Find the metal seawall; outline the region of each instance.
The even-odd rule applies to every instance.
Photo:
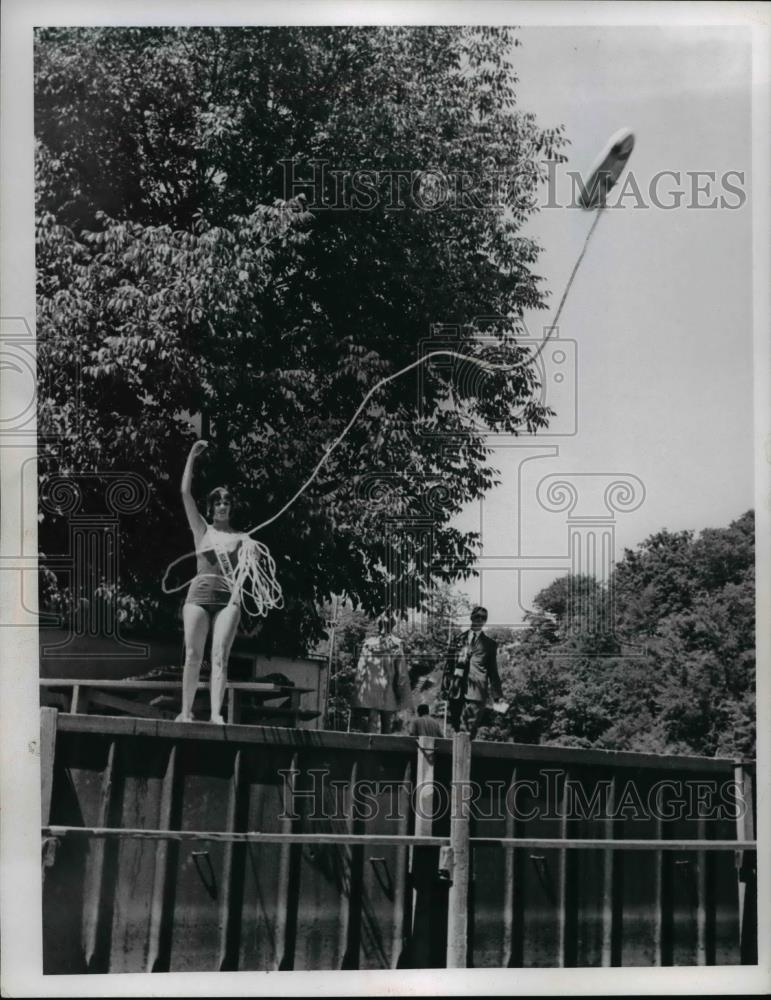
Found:
[[[507,967],[707,965],[756,962],[752,769],[744,762],[485,743],[258,727],[72,715],[42,708],[44,970],[48,973],[248,970],[384,969],[444,966]]]

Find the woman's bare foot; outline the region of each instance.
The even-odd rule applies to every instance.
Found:
[[[212,715],[210,720],[212,724],[224,725],[225,721],[222,715]]]
[[[182,722],[192,722],[193,720],[191,715],[187,715],[181,712],[175,719],[175,721]]]

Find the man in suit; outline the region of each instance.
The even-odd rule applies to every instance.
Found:
[[[442,687],[443,693],[449,704],[449,719],[455,731],[466,731],[473,740],[483,718],[490,691],[496,700],[503,698],[497,666],[497,643],[484,633],[483,629],[489,615],[485,608],[477,606],[470,612],[471,628],[454,638],[449,645]]]

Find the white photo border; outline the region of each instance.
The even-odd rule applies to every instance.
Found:
[[[771,8],[765,3],[656,3],[410,2],[247,2],[224,0],[114,0],[110,4],[72,0],[5,0],[2,11],[0,315],[25,319],[34,332],[35,304],[32,29],[50,25],[174,25],[433,24],[452,23],[601,26],[676,26],[743,25],[753,29],[753,218],[756,482],[758,779],[757,786],[759,966],[681,968],[402,970],[394,972],[240,972],[43,976],[40,859],[40,792],[38,642],[36,629],[20,625],[19,588],[14,573],[0,572],[0,602],[4,627],[0,629],[0,805],[0,926],[2,953],[2,993],[8,997],[57,996],[457,995],[748,994],[771,990],[771,873],[769,869],[771,704],[771,563],[769,549],[771,513],[771,411],[769,321],[769,219],[769,47]],[[3,441],[0,472],[2,557],[21,530],[20,485],[23,467],[37,455],[34,443]],[[0,413],[12,413],[22,389],[9,371],[0,372]],[[35,498],[26,490],[27,514],[24,524],[35,523]],[[25,537],[25,549],[36,551],[36,538]],[[0,557],[0,568],[14,567]]]

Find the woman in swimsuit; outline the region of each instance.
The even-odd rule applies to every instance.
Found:
[[[221,712],[229,653],[240,622],[240,602],[231,583],[241,547],[246,539],[229,525],[233,499],[228,490],[222,487],[214,489],[207,498],[207,514],[210,524],[201,516],[192,494],[193,467],[196,459],[207,447],[207,441],[197,441],[191,448],[182,478],[181,491],[186,514],[194,538],[197,561],[197,574],[190,585],[183,609],[185,648],[182,694],[182,710],[176,721],[192,721],[192,708],[199,681],[200,669],[208,632],[212,628],[211,683],[211,723],[224,724]]]

